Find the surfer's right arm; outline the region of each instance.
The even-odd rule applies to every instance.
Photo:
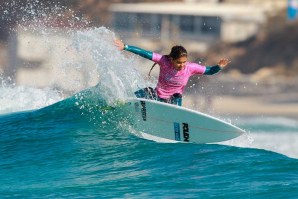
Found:
[[[125,50],[133,53],[143,57],[150,60],[155,61],[159,61],[155,59],[157,59],[157,57],[162,57],[160,56],[156,56],[159,54],[154,53],[151,51],[145,50],[141,48],[133,46],[132,46],[125,44],[120,40],[115,40],[115,44],[118,48],[120,50]]]

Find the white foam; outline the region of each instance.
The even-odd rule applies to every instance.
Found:
[[[298,158],[298,133],[292,132],[279,132],[281,133],[273,132],[256,132],[252,133],[248,133],[232,140],[219,143],[222,144],[240,147],[251,148],[262,149],[282,154],[292,158]]]
[[[262,149],[282,154],[292,158],[298,158],[298,121],[292,118],[282,117],[279,116],[273,117],[253,116],[255,117],[248,117],[238,118],[237,123],[238,126],[244,126],[251,131],[237,138],[229,141],[219,143],[222,144],[229,145],[233,146],[251,148]]]
[[[177,141],[168,139],[159,137],[158,136],[154,136],[143,132],[140,132],[136,135],[138,136],[145,139],[150,140],[161,143],[180,143]]]
[[[36,109],[50,105],[54,103],[63,99],[57,91],[49,89],[41,89],[28,87],[18,86],[16,87],[0,87],[0,114],[12,112],[13,112]]]

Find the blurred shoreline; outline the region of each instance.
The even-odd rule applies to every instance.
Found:
[[[297,77],[278,76],[271,70],[266,70],[268,75],[264,75],[264,72],[259,72],[249,75],[239,75],[223,74],[219,76],[210,78],[208,81],[208,88],[213,89],[212,92],[201,94],[190,93],[184,97],[184,106],[193,109],[213,115],[237,116],[284,117],[292,118],[298,120],[298,98]]]
[[[225,96],[215,96],[213,100],[211,108],[210,114],[232,116],[257,116],[264,117],[262,116],[273,117],[287,117],[292,118],[298,120],[298,102],[288,103],[282,102],[278,103],[265,99],[264,101],[264,97],[247,97]],[[184,102],[186,107],[190,107],[193,106],[193,99],[187,98]]]
[[[293,102],[289,103],[283,102],[274,102],[259,96],[246,97],[232,96],[224,96],[220,95],[218,96],[214,96],[210,107],[206,108],[205,105],[202,105],[202,97],[187,96],[184,98],[183,105],[188,108],[217,117],[233,117],[231,118],[244,117],[279,117],[290,118],[298,121],[298,102]],[[277,95],[272,97],[279,96]]]

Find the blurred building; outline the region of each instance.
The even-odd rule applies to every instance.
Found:
[[[264,0],[260,1],[256,0],[239,1],[233,0],[187,0],[179,2],[155,3],[113,4],[109,7],[112,17],[111,28],[122,38],[129,43],[153,49],[167,49],[170,44],[182,44],[186,46],[189,51],[206,51],[210,45],[220,42],[236,42],[245,40],[255,35],[266,20],[266,16],[274,13],[278,10],[286,7],[286,2],[282,1]],[[21,85],[44,87],[49,86],[68,91],[77,90],[87,86],[96,84],[99,80],[95,77],[91,77],[83,71],[75,70],[73,64],[65,62],[61,65],[61,61],[69,44],[70,40],[66,34],[65,23],[62,27],[45,32],[44,28],[35,27],[34,31],[19,29],[11,35],[8,44],[10,50],[6,51],[8,58],[7,64],[0,62],[0,73],[4,73],[5,77],[11,77],[14,83]],[[68,59],[77,60],[75,56]],[[67,76],[73,79],[62,78]],[[67,73],[64,77],[62,73]],[[74,56],[70,54],[67,56]]]
[[[152,45],[156,48],[162,48],[170,43],[182,43],[187,46],[189,50],[202,51],[207,50],[209,46],[217,42],[237,42],[245,40],[256,35],[262,24],[266,21],[266,17],[268,13],[272,13],[267,4],[262,4],[252,1],[240,3],[234,3],[235,1],[226,1],[212,0],[208,1],[192,0],[186,0],[183,2],[161,3],[147,3],[125,4],[112,4],[109,9],[113,14],[112,27],[116,33],[127,40],[136,43],[144,43],[148,46]],[[278,6],[280,9],[284,4]]]

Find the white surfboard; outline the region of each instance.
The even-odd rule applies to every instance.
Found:
[[[127,100],[121,108],[129,118],[131,126],[136,130],[150,135],[170,140],[181,142],[204,143],[209,143],[220,142],[232,139],[242,135],[245,131],[231,124],[216,118],[200,112],[195,111],[182,107],[157,101],[145,99],[136,98]]]

